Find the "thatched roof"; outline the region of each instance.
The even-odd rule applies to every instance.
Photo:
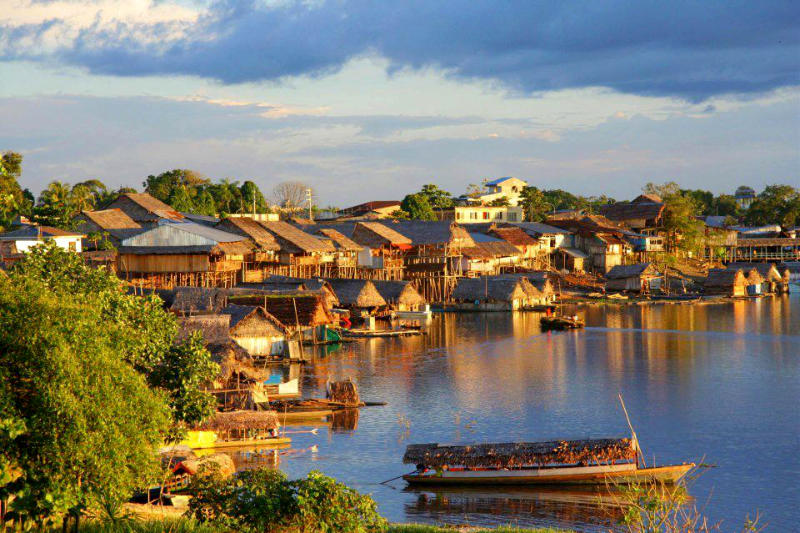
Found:
[[[92,223],[102,230],[129,229],[140,229],[142,226],[135,221],[119,208],[94,211],[83,211],[74,218],[85,220]]]
[[[109,205],[109,208],[119,208],[124,210],[127,202],[134,204],[149,214],[149,218],[164,219],[179,221],[184,220],[184,216],[170,206],[146,193],[126,193],[121,195]],[[136,220],[139,220],[130,213],[126,213]]]
[[[274,236],[280,245],[282,252],[294,253],[334,252],[335,248],[331,245],[310,234],[305,232],[286,222],[282,221],[273,221],[269,222],[259,222],[262,226]]]
[[[481,278],[460,278],[452,294],[452,299],[460,301],[484,301],[507,302],[526,298],[531,292],[525,288],[523,279],[497,278],[488,278],[485,277]]]
[[[533,238],[520,227],[498,227],[490,230],[491,234],[519,248],[538,245],[538,240]]]
[[[383,246],[412,245],[412,240],[396,231],[388,226],[378,222],[357,222],[353,230],[352,239],[358,243],[371,248],[378,248]]]
[[[230,316],[230,331],[232,335],[241,335],[271,337],[284,335],[287,328],[274,317],[265,311],[263,307],[230,304],[221,310],[221,313]]]
[[[620,279],[651,275],[649,276],[654,276],[658,274],[654,267],[649,262],[627,265],[618,265],[609,270],[605,275],[607,279]]]
[[[666,205],[660,201],[653,201],[657,196],[653,195],[655,198],[648,198],[643,195],[632,202],[621,202],[604,205],[599,208],[600,213],[610,220],[615,221],[622,222],[638,220],[658,220],[662,215]]]
[[[179,326],[179,330],[177,340],[182,340],[189,336],[190,333],[199,332],[202,334],[205,343],[212,344],[224,343],[229,340],[230,322],[230,316],[225,314],[207,314],[205,315],[199,315],[183,317],[178,320]]]
[[[200,426],[200,429],[207,430],[257,429],[264,430],[276,429],[280,426],[277,414],[273,411],[252,411],[243,411],[219,412]]]
[[[370,280],[350,279],[334,279],[332,278],[327,280],[333,289],[340,304],[345,307],[355,307],[364,308],[384,306],[388,304]]]
[[[475,242],[475,246],[465,248],[461,251],[464,256],[471,259],[489,259],[503,257],[510,257],[519,256],[521,252],[517,247],[508,242],[499,240],[488,240]]]
[[[259,283],[240,284],[240,287],[244,286],[273,292],[278,291],[294,291],[303,290],[315,293],[320,293],[324,296],[327,307],[337,306],[339,302],[330,284],[322,278],[301,278],[279,275],[273,275]]]
[[[275,251],[279,250],[280,246],[272,233],[266,230],[266,228],[258,222],[249,217],[230,217],[222,220],[216,224],[217,228],[246,237],[253,241],[260,249]]]
[[[333,323],[333,319],[325,303],[324,296],[320,293],[301,293],[299,294],[275,294],[231,296],[230,302],[242,305],[257,305],[266,306],[266,311],[280,322],[289,328],[294,328],[298,325],[302,327],[311,327]]]
[[[215,381],[221,384],[221,388],[227,388],[232,381],[240,387],[243,382],[258,384],[269,378],[269,373],[266,369],[254,365],[252,356],[235,341],[229,341],[224,344],[212,344],[207,346],[212,360],[219,365],[220,371]]]
[[[705,288],[728,287],[732,287],[746,284],[746,278],[742,271],[737,269],[710,269],[706,278],[703,284]]]
[[[403,459],[406,464],[422,465],[429,468],[461,465],[471,467],[486,467],[503,468],[525,466],[543,466],[553,464],[574,464],[594,462],[623,461],[634,461],[637,456],[637,448],[634,440],[627,438],[597,439],[519,443],[492,443],[460,446],[456,445],[416,444],[407,446]]]
[[[465,228],[455,222],[449,221],[433,221],[410,220],[406,221],[394,221],[381,223],[385,226],[401,234],[409,239],[414,246],[427,245],[438,245],[447,244],[452,246],[463,247],[473,246],[474,242]]]
[[[319,228],[318,233],[329,239],[337,249],[348,251],[361,251],[363,247],[343,234],[336,230],[331,228]]]
[[[423,305],[427,303],[425,299],[414,287],[409,281],[386,281],[372,280],[372,283],[386,302],[393,305],[399,304],[410,305]]]
[[[227,293],[224,289],[191,287],[175,287],[173,290],[175,297],[170,309],[174,311],[186,314],[219,313],[221,309],[227,305]]]
[[[751,270],[755,270],[759,273],[763,280],[770,281],[782,281],[783,277],[774,264],[770,263],[755,263],[735,262],[727,265],[726,269],[733,269],[742,270],[748,274]]]

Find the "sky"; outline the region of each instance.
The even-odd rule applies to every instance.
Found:
[[[0,0],[0,148],[24,154],[23,186],[37,192],[53,179],[75,182],[96,177],[110,186],[140,186],[146,176],[174,168],[190,168],[215,179],[254,180],[266,194],[280,181],[303,181],[315,188],[319,204],[343,207],[365,201],[398,199],[432,182],[458,196],[468,185],[501,176],[516,176],[542,189],[560,188],[579,194],[634,198],[647,182],[675,181],[684,187],[731,193],[743,183],[759,190],[772,183],[800,186],[800,3],[793,1],[622,1],[404,0],[400,2],[365,0]]]

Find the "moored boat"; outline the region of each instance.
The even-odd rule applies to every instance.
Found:
[[[545,316],[540,319],[540,324],[543,329],[554,329],[558,330],[575,329],[583,328],[585,324],[583,321],[576,316],[572,317],[562,316]]]
[[[279,435],[279,424],[277,414],[273,411],[232,411],[230,412],[219,412],[200,426],[189,431],[181,443],[195,450],[258,446],[263,447],[288,445],[292,439]]]
[[[651,482],[676,483],[694,467],[693,463],[655,467],[638,467],[638,445],[633,438],[537,442],[481,444],[466,446],[422,444],[408,446],[402,462],[417,465],[417,470],[402,477],[410,484],[453,485],[534,485],[627,484],[639,482]]]

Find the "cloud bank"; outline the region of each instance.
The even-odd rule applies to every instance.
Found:
[[[94,17],[69,16],[76,2],[61,0],[42,13],[42,2],[18,0],[19,8],[0,16],[0,59],[44,61],[83,67],[94,73],[127,76],[189,74],[230,84],[259,81],[278,81],[297,76],[319,77],[337,71],[353,58],[375,55],[388,59],[390,71],[433,68],[459,79],[486,80],[522,94],[586,87],[604,87],[628,94],[675,97],[696,103],[720,94],[754,94],[800,83],[800,5],[796,1],[730,2],[659,1],[551,2],[472,0],[463,2],[340,0],[261,2],[254,0],[220,0],[188,12],[184,5],[138,0],[122,11],[117,0],[82,1]]]

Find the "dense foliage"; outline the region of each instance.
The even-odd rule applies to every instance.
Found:
[[[788,185],[772,185],[767,187],[757,196],[747,211],[745,218],[747,223],[755,225],[778,224],[785,226],[791,226],[800,225],[800,190]]]
[[[408,219],[419,220],[436,220],[437,218],[426,196],[419,193],[407,195],[401,203],[401,211],[406,214]]]
[[[269,469],[258,469],[243,472],[234,478],[224,479],[212,474],[195,477],[191,489],[196,496],[190,501],[190,513],[195,519],[220,525],[229,530],[264,533],[296,532],[301,533],[322,533],[335,532],[366,533],[384,531],[387,525],[385,521],[377,512],[377,506],[370,496],[364,495],[314,470],[304,479],[289,481],[282,472]]]
[[[663,217],[663,227],[666,233],[666,243],[668,250],[674,250],[695,251],[700,245],[700,241],[703,236],[703,224],[696,218],[699,213],[700,209],[693,195],[684,194],[676,183],[670,182],[660,185],[649,183],[644,187],[643,191],[648,194],[655,194],[661,197],[665,205]]]
[[[96,312],[97,298],[54,291],[43,281],[32,277],[13,275],[0,278],[0,454],[0,497],[15,496],[10,507],[11,517],[39,522],[62,517],[66,513],[77,515],[85,508],[106,505],[126,499],[133,489],[153,480],[156,473],[154,450],[164,439],[169,425],[169,412],[163,392],[149,388],[144,377],[127,362],[117,346],[118,330],[112,327]]]

